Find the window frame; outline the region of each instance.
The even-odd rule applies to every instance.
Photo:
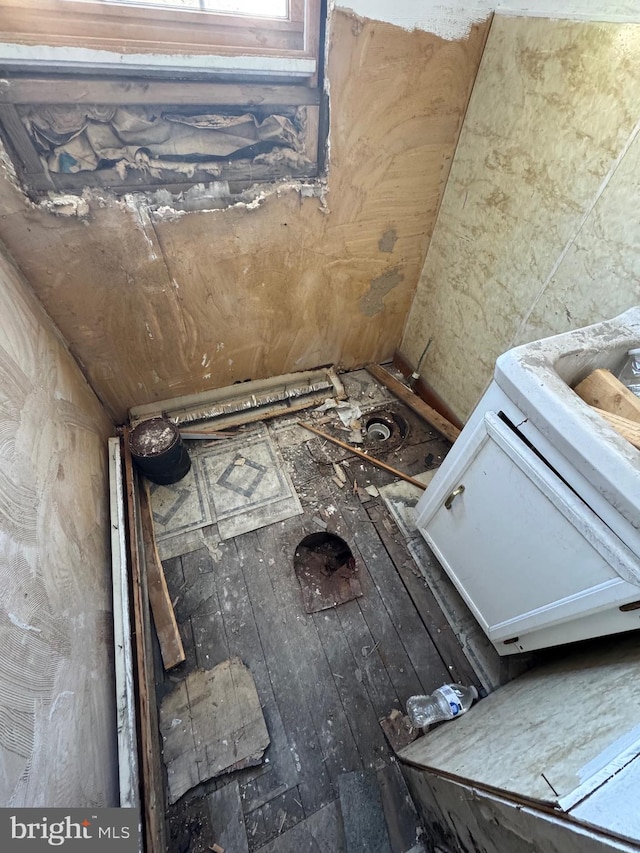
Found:
[[[195,12],[188,15],[217,21],[205,39],[200,24],[197,29],[198,43],[184,39],[177,54],[175,40],[168,44],[159,38],[177,17],[185,17],[183,10],[111,5],[83,0],[27,0],[0,0],[0,132],[29,196],[36,201],[48,192],[81,192],[85,187],[110,190],[117,194],[164,189],[176,194],[195,184],[215,180],[228,182],[231,196],[256,183],[268,183],[289,178],[314,179],[323,172],[325,148],[322,142],[327,128],[327,103],[317,79],[322,75],[323,0],[290,0],[290,20]],[[130,171],[123,181],[114,169],[63,175],[50,175],[20,117],[20,105],[66,104],[136,105],[166,108],[201,107],[208,110],[247,111],[265,109],[290,115],[295,108],[304,111],[303,151],[314,167],[268,166],[255,163],[223,162],[219,179],[204,175],[182,181],[170,177],[160,183]],[[116,45],[114,29],[91,39],[92,50],[82,34],[101,20],[111,20],[114,16],[125,20]],[[274,30],[279,32],[290,23],[301,41],[296,49],[280,49],[270,39]],[[84,16],[72,33],[64,33],[64,20],[52,29],[50,16],[62,9],[66,17],[80,6]],[[151,12],[160,19],[159,26],[148,30],[143,41],[132,37],[139,31],[126,28]],[[235,32],[245,39],[230,39],[230,19],[238,24]],[[266,32],[259,47],[255,45],[257,29]],[[92,14],[108,6],[106,19]],[[219,20],[228,26],[221,34]]]
[[[82,0],[0,0],[0,42],[57,47],[79,47],[121,53],[236,55],[240,50],[244,56],[277,56],[319,59],[320,13],[321,0],[290,0],[288,19],[214,13],[206,11],[108,4]]]

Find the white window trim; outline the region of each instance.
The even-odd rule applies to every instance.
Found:
[[[167,74],[191,72],[201,75],[227,75],[236,78],[263,76],[303,79],[316,73],[316,59],[279,56],[262,56],[244,55],[232,56],[217,54],[178,54],[120,53],[94,49],[71,47],[57,47],[42,45],[29,45],[0,42],[0,65],[7,68],[37,70],[72,70],[89,73],[98,71],[136,73],[158,72]]]

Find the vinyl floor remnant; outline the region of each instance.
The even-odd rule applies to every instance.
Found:
[[[239,432],[238,436],[218,442],[220,446],[201,448],[199,442],[188,442],[192,463],[191,471],[177,483],[152,487],[153,516],[158,539],[162,540],[216,523],[220,539],[226,539],[300,513],[302,509],[290,478],[266,427],[260,424]]]
[[[215,520],[198,531],[198,539],[189,540],[176,533],[175,541],[185,543],[183,552],[162,560],[188,660],[168,673],[156,666],[159,703],[195,670],[211,670],[231,658],[239,658],[253,676],[270,741],[260,764],[198,784],[167,809],[169,853],[203,853],[219,840],[212,820],[213,798],[236,784],[249,853],[312,853],[348,850],[340,794],[345,774],[366,773],[372,796],[384,813],[392,853],[422,850],[421,829],[403,778],[379,721],[395,709],[404,712],[405,700],[414,693],[429,693],[444,682],[475,679],[469,663],[424,583],[383,500],[366,492],[366,486],[382,487],[393,481],[390,475],[297,427],[295,416],[283,416],[261,427],[260,437],[267,433],[284,482],[291,482],[302,512],[272,522],[264,515],[264,526],[224,538]],[[308,535],[327,532],[343,538],[355,558],[362,595],[336,607],[307,614],[293,562],[297,546]],[[415,477],[429,467],[425,461],[444,457],[449,445],[408,410],[390,399],[363,370],[343,379],[365,414],[381,406],[394,408],[406,418],[411,428],[401,448],[386,455],[381,446],[378,456]],[[230,449],[225,441],[207,489],[217,482],[236,455],[253,460],[252,447]],[[346,483],[337,477],[333,462],[343,467]],[[346,435],[336,418],[336,435]],[[322,429],[332,430],[333,422],[323,422]]]

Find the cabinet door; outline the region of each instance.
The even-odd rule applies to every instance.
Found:
[[[477,428],[464,453],[456,457],[454,446],[445,463],[446,469],[418,505],[418,526],[491,640],[501,641],[547,626],[553,625],[640,597],[638,585],[639,567],[632,553],[530,447],[494,413],[489,412]]]

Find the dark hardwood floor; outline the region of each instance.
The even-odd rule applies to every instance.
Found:
[[[227,853],[262,850],[266,853],[349,850],[340,805],[340,790],[378,790],[393,853],[422,850],[419,823],[397,764],[378,721],[395,709],[403,710],[407,698],[414,693],[428,693],[446,681],[478,682],[381,498],[363,490],[368,485],[380,486],[393,481],[388,474],[297,428],[293,417],[274,420],[269,427],[301,502],[303,514],[221,542],[215,525],[204,529],[203,547],[163,562],[187,657],[185,663],[168,673],[157,665],[157,702],[195,667],[210,669],[230,657],[240,657],[254,677],[271,741],[261,765],[220,777],[191,790],[166,812],[171,853],[200,853],[219,843]],[[305,612],[293,562],[295,548],[304,536],[324,529],[343,537],[353,551],[363,595],[339,606],[311,614]],[[380,457],[412,476],[440,463],[449,445],[395,401],[386,407],[404,415],[410,430],[399,449]],[[340,487],[333,463],[342,460],[347,482]],[[358,786],[347,783],[358,772]]]

